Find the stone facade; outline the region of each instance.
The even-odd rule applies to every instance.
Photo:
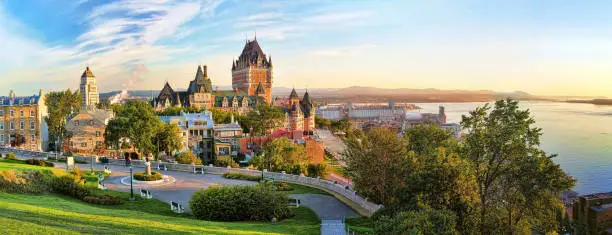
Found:
[[[80,84],[80,93],[82,97],[82,108],[84,109],[95,108],[99,101],[99,96],[96,79],[94,75],[88,66],[87,66],[81,77]]]
[[[200,157],[203,161],[207,162],[212,160],[213,146],[213,132],[214,122],[212,116],[212,112],[208,111],[204,111],[199,113],[186,113],[182,112],[177,116],[160,116],[159,119],[166,123],[177,124],[182,133],[183,139],[183,146],[187,149],[191,150],[195,155]]]
[[[95,153],[99,155],[109,155],[107,148],[104,142],[104,134],[106,125],[113,116],[112,111],[93,109],[91,108],[87,110],[83,109],[78,113],[70,117],[66,124],[66,128],[73,136],[69,139],[65,140],[64,147],[64,152],[70,152],[82,154],[88,154]]]
[[[44,119],[47,115],[47,108],[44,101],[45,97],[41,89],[38,95],[26,96],[16,96],[14,92],[10,91],[9,96],[4,96],[0,97],[0,146],[13,147],[29,150],[37,151],[41,151],[45,150],[48,144],[48,129]]]

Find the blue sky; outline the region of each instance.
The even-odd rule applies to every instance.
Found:
[[[207,64],[214,84],[224,87],[231,84],[231,60],[239,55],[246,39],[252,39],[255,33],[264,51],[272,56],[275,67],[275,86],[310,88],[360,86],[456,89],[509,91],[520,90],[542,95],[573,95],[612,96],[612,13],[612,1],[335,1],[299,0],[277,1],[197,0],[0,0],[0,88],[14,89],[19,93],[33,93],[39,89],[52,90],[78,87],[79,78],[85,66],[90,64],[102,91],[122,89],[160,89],[167,79],[175,88],[185,87],[194,75],[198,64]]]

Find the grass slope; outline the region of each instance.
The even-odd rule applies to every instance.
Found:
[[[313,211],[305,207],[293,208],[295,217],[276,223],[254,222],[217,222],[196,220],[189,214],[176,214],[171,211],[167,203],[154,199],[143,199],[137,196],[135,201],[129,201],[129,193],[110,191],[93,190],[95,194],[108,194],[121,197],[123,204],[115,206],[92,205],[69,197],[54,194],[40,195],[11,194],[0,192],[0,234],[76,234],[80,233],[103,234],[165,234],[188,233],[211,234],[319,234],[320,228],[320,223]],[[49,170],[51,168],[28,165],[8,160],[0,160],[0,171],[12,169],[17,170]],[[66,174],[61,170],[54,170],[58,174]]]

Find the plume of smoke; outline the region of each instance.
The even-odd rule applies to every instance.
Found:
[[[132,72],[130,78],[128,78],[126,82],[122,84],[123,88],[121,92],[115,95],[109,99],[109,103],[112,104],[122,103],[124,100],[130,97],[128,92],[128,88],[131,88],[135,83],[142,82],[143,80],[141,76],[149,71],[147,67],[143,64],[136,64],[135,67]]]

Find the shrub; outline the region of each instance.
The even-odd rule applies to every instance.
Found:
[[[221,167],[225,167],[229,166],[233,168],[238,168],[239,166],[240,165],[236,162],[234,160],[231,156],[217,156],[215,160],[215,166]]]
[[[36,159],[27,159],[25,162],[30,165],[34,165],[46,167],[54,167],[54,164],[50,162],[42,160]]]
[[[190,207],[194,216],[199,219],[205,220],[222,221],[270,221],[274,218],[281,220],[293,216],[293,215],[287,204],[288,199],[285,195],[272,193],[269,187],[261,186],[227,186],[223,187],[213,187],[195,192],[190,201]]]
[[[52,184],[52,191],[61,194],[73,197],[82,200],[91,193],[89,189],[85,186],[84,181],[79,176],[71,175],[63,175],[65,176],[54,177]]]
[[[201,165],[202,163],[201,159],[195,156],[191,151],[186,151],[188,152],[182,152],[178,154],[177,155],[175,158],[176,161],[181,164],[189,164],[194,163],[197,165]]]
[[[6,154],[5,157],[6,159],[13,160],[18,160],[18,159],[14,153],[10,152]]]
[[[72,175],[76,177],[81,178],[84,176],[83,172],[76,166],[74,166],[71,172]]]
[[[261,176],[257,175],[251,175],[240,173],[235,173],[229,172],[223,174],[223,177],[229,179],[245,180],[252,181],[259,181],[261,180]]]
[[[133,174],[134,179],[141,181],[152,181],[161,180],[163,176],[161,173],[157,172],[151,172],[151,175],[146,175],[146,172],[137,172]]]
[[[375,227],[376,234],[426,234],[424,235],[433,234],[459,234],[455,231],[456,221],[457,219],[455,214],[451,211],[445,210],[423,209],[407,211],[398,212],[394,217],[386,216],[381,216],[376,220]]]
[[[0,171],[0,191],[12,193],[30,193],[35,194],[42,193],[49,190],[49,183],[45,180],[49,177],[46,177],[51,173],[40,171],[22,171],[9,170],[5,171]]]
[[[102,205],[117,205],[121,204],[121,201],[119,197],[110,195],[91,195],[83,198],[83,202],[84,201],[88,203]]]
[[[311,177],[318,177],[325,178],[328,174],[329,168],[327,164],[322,162],[318,164],[309,164],[308,167],[308,176]]]
[[[274,182],[274,187],[275,191],[289,191],[293,190],[293,188],[290,184],[283,182]]]

